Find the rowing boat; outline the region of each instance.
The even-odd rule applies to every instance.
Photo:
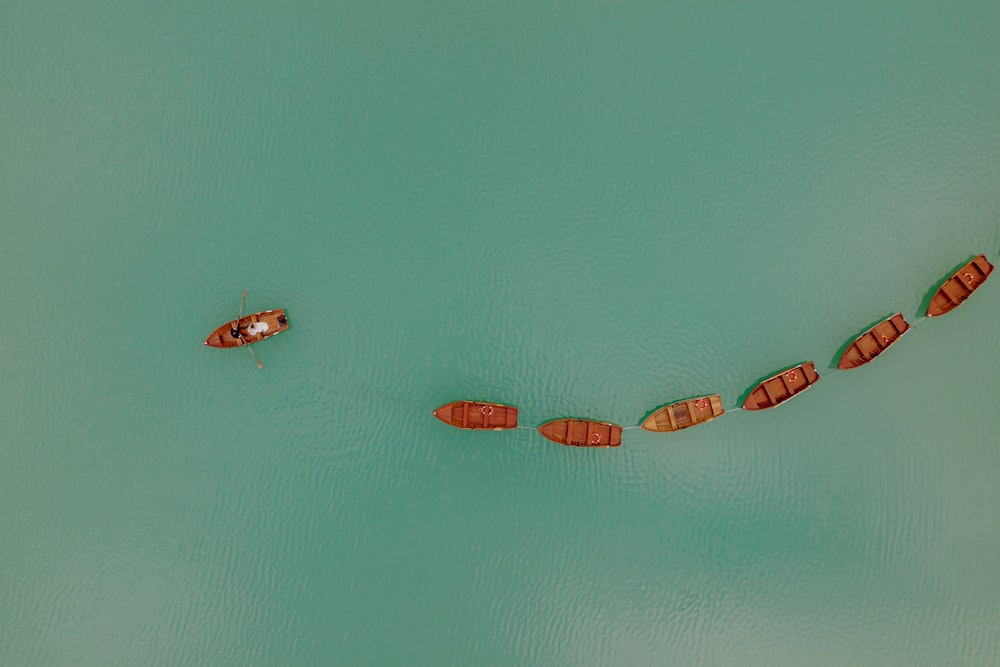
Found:
[[[622,426],[610,423],[591,420],[567,418],[549,421],[539,426],[538,430],[544,437],[557,443],[569,446],[586,447],[617,447],[621,445]]]
[[[897,313],[876,324],[860,335],[844,350],[837,368],[844,370],[855,368],[867,364],[899,340],[910,328],[901,313]]]
[[[646,418],[641,425],[643,429],[656,432],[671,432],[680,430],[710,421],[724,413],[721,396],[716,394],[697,397],[673,403],[657,409]]]
[[[287,330],[289,326],[284,309],[275,309],[246,315],[221,325],[204,340],[205,345],[218,348],[232,348],[259,342],[265,339]]]
[[[986,258],[984,254],[980,254],[948,278],[935,293],[931,300],[926,313],[928,317],[939,316],[951,311],[963,302],[985,282],[994,267]]]
[[[743,404],[743,410],[761,410],[775,407],[805,391],[819,381],[820,377],[815,370],[813,362],[806,362],[778,373],[760,383],[749,394]]]
[[[495,403],[462,400],[446,404],[433,411],[433,415],[446,424],[462,429],[479,430],[503,430],[517,428],[518,411],[516,407]]]

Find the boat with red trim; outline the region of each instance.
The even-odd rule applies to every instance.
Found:
[[[642,422],[641,427],[647,431],[660,432],[673,432],[708,422],[725,413],[720,394],[697,397],[673,403],[659,408],[653,412]]]
[[[776,374],[758,384],[749,394],[743,404],[743,410],[761,410],[775,407],[800,394],[808,389],[821,379],[819,375],[815,370],[814,364],[810,361],[787,369]]]
[[[859,336],[844,350],[838,366],[842,370],[857,368],[870,362],[896,342],[911,328],[901,313],[897,313],[873,326]]]
[[[986,258],[984,254],[980,254],[957,271],[940,286],[932,298],[926,312],[927,317],[936,317],[947,313],[960,305],[985,282],[994,267]]]
[[[610,423],[592,420],[569,418],[548,421],[539,426],[538,430],[543,436],[552,441],[563,445],[581,447],[617,447],[621,445],[622,426]]]
[[[518,408],[498,403],[461,400],[443,405],[433,411],[433,415],[446,424],[460,429],[479,430],[502,430],[518,428]]]

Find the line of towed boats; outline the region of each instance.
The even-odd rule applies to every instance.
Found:
[[[820,376],[811,360],[785,369],[762,381],[749,391],[741,409],[753,411],[774,408],[801,394],[819,382]],[[709,422],[725,413],[720,394],[712,394],[685,399],[657,408],[642,421],[641,428],[654,432],[674,432]],[[517,407],[482,401],[456,401],[437,408],[433,413],[442,422],[461,429],[482,430],[502,430],[518,428]],[[897,312],[865,330],[846,346],[837,365],[840,370],[855,369],[871,362],[893,345],[911,328],[901,313]],[[621,445],[622,426],[607,422],[587,419],[563,418],[542,423],[537,430],[547,439],[563,445],[582,447],[617,447]],[[944,315],[960,305],[984,283],[994,267],[981,253],[957,270],[940,285],[931,298],[926,313],[927,318]]]

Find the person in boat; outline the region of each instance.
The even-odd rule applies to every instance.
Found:
[[[230,330],[231,336],[235,339],[241,338],[241,335],[239,331],[238,325],[238,321],[233,323],[233,324]]]
[[[251,323],[247,328],[247,333],[252,336],[262,334],[267,331],[269,327],[267,323],[263,321],[259,321],[261,322]]]

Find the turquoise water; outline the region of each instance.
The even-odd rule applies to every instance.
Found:
[[[1000,660],[1000,451],[997,427],[1000,285],[992,281],[944,319],[918,319],[927,291],[972,254],[1000,252],[1000,3],[852,2],[821,9],[786,0],[758,3],[301,2],[59,3],[22,1],[7,5],[1,25],[0,295],[9,319],[0,336],[0,537],[0,665],[996,665]],[[617,451],[558,447],[531,430],[471,434],[441,425],[430,410],[453,399],[478,398],[520,405],[523,426],[569,415],[635,425],[658,404],[715,391],[732,407],[761,376],[811,358],[825,378],[813,390],[773,412],[732,414],[686,433],[655,435],[630,428]],[[260,372],[245,351],[204,349],[201,339],[236,313],[244,289],[251,309],[287,308],[292,330],[255,348],[266,368]],[[827,375],[837,349],[865,326],[900,309],[916,328],[870,367]]]

